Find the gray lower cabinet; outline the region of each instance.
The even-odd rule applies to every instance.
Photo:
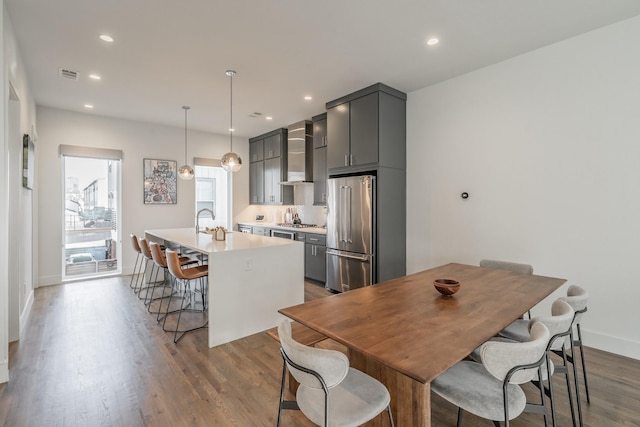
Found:
[[[270,229],[266,227],[258,226],[253,226],[252,229],[252,234],[266,236],[270,236]]]
[[[307,233],[305,241],[305,277],[319,282],[326,283],[326,236],[322,235]]]
[[[242,233],[252,234],[252,227],[249,225],[242,224],[238,224],[238,231]]]

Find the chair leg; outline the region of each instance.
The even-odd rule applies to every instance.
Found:
[[[281,383],[280,395],[278,412],[277,423],[277,427],[280,427],[281,417],[282,408],[284,399],[284,388],[285,384],[286,366],[286,362],[283,358],[283,365]]]
[[[547,379],[549,394],[548,394],[550,402],[552,423],[552,427],[557,427],[557,423],[555,407],[555,401],[553,393],[553,384],[551,370],[552,363],[550,358],[550,354],[547,352],[546,358],[547,370]],[[540,388],[544,391],[544,381],[540,377]]]
[[[182,313],[185,309],[191,305],[191,300],[185,307],[184,302],[186,298],[182,298],[181,307],[178,313],[178,317],[175,331],[174,332],[174,343],[178,344],[177,343],[186,333],[201,329],[208,327],[208,317],[202,325],[193,328],[182,330],[179,329],[180,322]],[[189,283],[185,284],[184,296],[189,298],[190,301],[195,290],[191,292]],[[202,313],[206,313],[205,307],[203,305]]]
[[[463,410],[462,408],[458,407],[457,418],[457,420],[456,427],[461,427],[462,420],[464,411]]]
[[[393,421],[393,416],[392,414],[390,405],[388,405],[387,408],[388,415],[391,427],[395,427],[394,420]]]
[[[590,396],[588,384],[587,380],[587,376],[586,367],[584,359],[584,353],[582,341],[581,330],[579,322],[576,326],[578,338],[577,342],[580,352],[581,362],[583,374],[584,383],[586,394],[587,399],[587,403],[590,404]],[[575,341],[574,344],[575,346]]]
[[[137,268],[138,270],[138,264],[140,256],[140,253],[137,253],[136,260],[134,266],[133,272],[131,276],[130,284],[130,288],[132,289],[134,288],[133,281],[135,275],[137,279],[136,272]],[[137,285],[137,281],[136,279],[136,283]]]
[[[164,269],[165,283],[169,283],[169,286],[171,291],[169,296],[165,296],[158,298],[160,302],[157,313],[157,318],[155,319],[159,322],[164,319],[164,317],[168,314],[171,298],[175,291],[174,288],[173,277],[169,274],[167,269]],[[169,302],[165,311],[162,310],[163,300],[169,297]],[[164,296],[164,291],[163,294]]]
[[[153,298],[154,293],[157,286],[157,283],[159,271],[159,267],[156,268],[155,262],[153,265],[152,263],[152,270],[150,276],[151,280],[152,280],[150,288],[151,288],[151,294],[149,297],[149,287],[147,287],[144,300],[144,305],[149,306],[150,306],[151,301]],[[152,278],[154,269],[155,269],[155,278]]]
[[[572,364],[573,369],[574,383],[576,395],[577,406],[578,410],[579,426],[583,427],[583,418],[579,388],[579,384],[578,380],[575,354],[573,342],[573,331],[570,335],[570,342],[572,343],[570,346],[571,358],[574,362]],[[569,397],[572,410],[572,417],[573,415],[573,408],[571,394],[569,391]],[[565,366],[567,361],[566,358],[566,352],[563,351]],[[567,386],[569,389],[569,374],[567,371]],[[574,419],[574,426],[575,424],[575,417]]]

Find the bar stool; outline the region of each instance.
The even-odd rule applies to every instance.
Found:
[[[163,287],[167,284],[171,278],[168,268],[166,257],[159,244],[155,242],[150,242],[149,246],[153,261],[158,268],[163,270],[164,276]],[[154,298],[155,286],[152,290],[150,301],[161,300],[157,311],[151,311],[151,303],[148,304],[148,311],[152,314],[157,314],[157,321],[162,320],[167,313],[169,307],[167,304],[167,309],[163,314],[162,307],[162,300],[168,298],[172,295],[165,295],[163,290],[162,296]],[[198,263],[199,261],[185,256],[180,256],[179,260],[181,268]],[[173,285],[169,283],[170,287],[173,293]]]
[[[178,317],[175,329],[171,330],[166,329],[166,323],[167,319],[172,312],[169,309],[174,292],[172,292],[166,314],[163,321],[163,330],[170,332],[174,332],[174,343],[177,343],[186,333],[208,327],[206,280],[208,277],[208,265],[201,265],[184,269],[180,267],[179,257],[176,251],[168,249],[165,251],[168,268],[171,274],[175,279],[175,285],[181,287],[182,295],[181,305],[179,310],[174,310],[178,313]],[[180,323],[182,315],[185,311],[192,312],[199,312],[205,314],[205,320],[201,325],[191,328],[180,330]],[[202,310],[192,309],[188,308],[193,304],[195,306],[197,303],[194,298],[199,293],[201,297]],[[196,286],[191,287],[192,281],[201,282],[199,291]]]
[[[144,300],[145,305],[150,303],[146,300],[149,296],[149,289],[154,289],[157,284],[159,269],[156,272],[155,279],[156,280],[152,279],[155,267],[152,255],[148,242],[145,238],[138,238],[139,245],[141,249],[141,252],[144,258],[143,261],[145,266],[144,271],[146,276],[147,267],[151,262],[151,270],[148,277],[149,282],[148,282],[146,287],[143,287],[144,281],[144,276],[140,287],[138,290],[138,298]],[[142,296],[142,289],[146,290],[144,298]]]
[[[130,234],[130,238],[133,248],[136,253],[136,260],[134,266],[133,272],[131,276],[130,287],[132,289],[136,289],[138,281],[142,268],[142,263],[141,261],[138,267],[138,263],[142,254],[140,246],[138,242],[138,238],[134,234]],[[136,277],[135,286],[134,283],[134,275]]]

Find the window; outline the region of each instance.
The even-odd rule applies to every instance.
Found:
[[[203,213],[200,218],[200,227],[205,227],[214,228],[220,226],[231,229],[232,225],[231,220],[231,209],[228,172],[218,166],[201,165],[196,157],[195,166],[195,210],[196,214],[202,209],[209,209],[214,212],[215,220],[211,219],[209,214]]]

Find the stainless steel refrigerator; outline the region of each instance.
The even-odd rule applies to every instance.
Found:
[[[376,177],[371,175],[363,175],[328,179],[327,220],[327,269],[326,288],[341,292],[369,285],[374,283],[375,267],[375,187]]]

